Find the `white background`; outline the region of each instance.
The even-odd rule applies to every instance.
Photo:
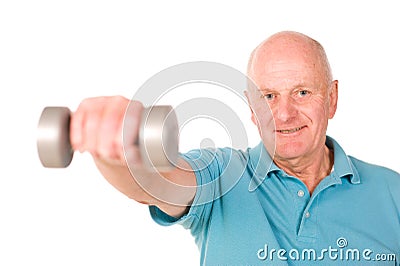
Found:
[[[256,45],[269,35],[282,30],[295,30],[305,33],[321,42],[325,47],[331,62],[335,78],[339,80],[340,92],[339,109],[330,126],[329,134],[338,140],[348,153],[362,159],[400,171],[399,146],[399,75],[400,49],[398,5],[395,1],[243,1],[239,4],[234,1],[98,1],[80,0],[58,1],[5,1],[0,2],[0,83],[1,95],[0,114],[1,118],[0,233],[0,265],[197,265],[199,257],[196,247],[189,232],[177,226],[168,228],[160,227],[151,221],[146,207],[128,199],[110,186],[98,173],[87,154],[77,154],[69,169],[53,170],[41,167],[36,151],[36,127],[42,108],[48,105],[65,105],[74,110],[82,99],[93,96],[118,94],[131,98],[139,86],[157,72],[175,64],[196,60],[208,60],[226,64],[244,72],[249,54]],[[249,124],[250,145],[259,142],[252,128]],[[184,142],[183,150],[200,144]],[[193,136],[202,129],[194,127]],[[250,117],[245,108],[243,114]]]

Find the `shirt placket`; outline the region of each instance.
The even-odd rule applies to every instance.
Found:
[[[331,175],[324,178],[321,182],[317,187],[311,197],[304,183],[297,179],[293,177],[287,176],[291,181],[288,186],[290,190],[294,200],[296,208],[296,213],[298,218],[297,229],[297,240],[303,242],[313,242],[317,239],[318,217],[318,204],[321,193],[326,189],[332,185],[340,183],[340,180]]]

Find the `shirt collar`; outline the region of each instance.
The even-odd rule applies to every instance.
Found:
[[[249,191],[251,192],[257,189],[259,185],[263,182],[265,178],[269,177],[269,173],[275,171],[281,171],[281,169],[276,166],[271,157],[267,151],[262,141],[258,145],[253,148],[249,150],[249,158],[250,156],[249,164],[252,170],[252,174],[249,186]]]
[[[249,164],[252,170],[252,175],[249,186],[249,191],[254,191],[264,180],[266,178],[270,177],[270,173],[273,172],[282,171],[273,161],[271,157],[265,148],[262,141],[258,145],[253,148],[249,149],[249,158],[250,156]],[[349,177],[349,179],[352,184],[356,184],[360,183],[360,177],[355,167],[339,144],[331,137],[327,136],[326,139],[326,144],[328,148],[333,149],[334,153],[334,168],[333,172],[338,178]]]
[[[332,138],[328,136],[326,138],[326,144],[328,148],[333,149],[334,153],[334,169],[333,173],[338,177],[340,178],[349,177],[350,182],[353,184],[359,184],[360,182],[360,177],[358,172],[354,165],[344,151],[340,145]]]

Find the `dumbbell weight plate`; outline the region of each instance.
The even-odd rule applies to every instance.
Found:
[[[46,107],[42,112],[38,126],[37,147],[40,160],[43,166],[50,168],[62,168],[66,167],[71,163],[74,153],[70,143],[69,129],[71,112],[67,107]]]
[[[139,135],[139,146],[141,157],[145,166],[149,169],[153,169],[155,168],[160,171],[166,171],[170,170],[176,165],[178,156],[179,144],[179,129],[176,115],[172,107],[167,105],[159,105],[145,108],[142,114]]]

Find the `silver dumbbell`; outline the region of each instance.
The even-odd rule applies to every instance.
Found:
[[[131,140],[133,145],[137,141],[142,159],[145,167],[150,169],[165,170],[170,170],[176,164],[178,156],[178,140],[179,130],[176,116],[171,106],[154,106],[145,108],[142,114],[138,140]],[[44,167],[53,168],[62,168],[66,167],[71,163],[74,152],[71,146],[70,139],[69,129],[71,114],[70,108],[65,107],[45,107],[39,119],[38,127],[37,148],[40,160]]]

